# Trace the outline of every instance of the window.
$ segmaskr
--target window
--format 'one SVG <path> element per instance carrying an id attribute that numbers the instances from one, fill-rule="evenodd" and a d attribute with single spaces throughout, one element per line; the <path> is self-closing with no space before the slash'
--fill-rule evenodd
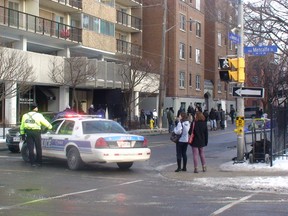
<path id="1" fill-rule="evenodd" d="M 185 88 L 185 72 L 184 71 L 180 71 L 179 76 L 179 87 L 181 88 Z"/>
<path id="2" fill-rule="evenodd" d="M 101 20 L 101 24 L 100 33 L 101 33 L 105 35 L 114 36 L 114 24 L 110 22 L 103 20 Z"/>
<path id="3" fill-rule="evenodd" d="M 258 84 L 258 76 L 252 76 L 251 80 L 253 84 Z"/>
<path id="4" fill-rule="evenodd" d="M 8 15 L 9 17 L 9 25 L 13 26 L 17 26 L 19 25 L 18 21 L 19 23 L 19 19 L 17 11 L 19 10 L 19 3 L 13 2 L 9 2 L 9 9 L 13 9 L 14 10 L 10 10 Z"/>
<path id="5" fill-rule="evenodd" d="M 192 73 L 189 73 L 189 87 L 192 87 Z"/>
<path id="6" fill-rule="evenodd" d="M 201 63 L 201 53 L 200 49 L 196 49 L 196 63 L 199 64 Z"/>
<path id="7" fill-rule="evenodd" d="M 218 85 L 217 86 L 218 90 L 217 88 L 218 92 L 219 92 L 223 91 L 222 90 L 221 80 L 218 80 Z"/>
<path id="8" fill-rule="evenodd" d="M 100 19 L 96 17 L 91 16 L 84 14 L 83 17 L 83 29 L 85 29 L 106 35 L 113 36 L 115 35 L 115 26 L 113 23 L 103 20 Z"/>
<path id="9" fill-rule="evenodd" d="M 186 16 L 182 14 L 180 14 L 180 30 L 186 31 Z"/>
<path id="10" fill-rule="evenodd" d="M 200 90 L 200 75 L 196 75 L 196 90 Z"/>
<path id="11" fill-rule="evenodd" d="M 200 11 L 201 5 L 200 6 L 201 0 L 196 0 L 196 9 Z"/>
<path id="12" fill-rule="evenodd" d="M 221 32 L 218 32 L 217 37 L 218 42 L 218 46 L 222 46 L 222 36 Z"/>
<path id="13" fill-rule="evenodd" d="M 192 46 L 189 46 L 189 57 L 191 60 L 192 56 Z"/>
<path id="14" fill-rule="evenodd" d="M 218 21 L 220 21 L 221 23 L 222 18 L 222 14 L 221 10 L 218 10 Z"/>
<path id="15" fill-rule="evenodd" d="M 196 36 L 201 37 L 201 23 L 197 22 L 196 23 Z"/>
<path id="16" fill-rule="evenodd" d="M 180 43 L 179 48 L 180 53 L 179 54 L 179 58 L 181 59 L 185 59 L 185 44 L 184 43 Z"/>
<path id="17" fill-rule="evenodd" d="M 192 30 L 193 21 L 191 17 L 189 20 L 189 31 L 193 31 Z"/>

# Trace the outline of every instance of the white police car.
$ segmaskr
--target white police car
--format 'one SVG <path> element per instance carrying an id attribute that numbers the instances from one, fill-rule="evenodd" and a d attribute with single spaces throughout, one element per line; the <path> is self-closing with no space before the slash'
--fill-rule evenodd
<path id="1" fill-rule="evenodd" d="M 120 124 L 111 120 L 96 118 L 92 116 L 77 116 L 79 117 L 63 118 L 57 120 L 52 123 L 53 128 L 45 133 L 41 135 L 42 151 L 43 157 L 66 159 L 68 166 L 71 170 L 76 170 L 82 167 L 86 163 L 116 163 L 120 169 L 128 169 L 132 166 L 134 161 L 147 161 L 150 157 L 151 151 L 148 147 L 148 142 L 143 136 L 128 134 Z M 29 153 L 26 145 L 20 142 L 20 147 L 23 160 L 27 162 L 29 161 Z"/>

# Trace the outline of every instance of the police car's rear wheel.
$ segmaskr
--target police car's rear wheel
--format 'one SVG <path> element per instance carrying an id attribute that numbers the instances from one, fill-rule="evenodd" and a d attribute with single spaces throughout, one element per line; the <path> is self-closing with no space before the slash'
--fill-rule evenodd
<path id="1" fill-rule="evenodd" d="M 121 163 L 117 163 L 118 167 L 121 169 L 125 170 L 130 168 L 133 164 L 133 162 L 119 162 Z"/>
<path id="2" fill-rule="evenodd" d="M 74 170 L 80 169 L 82 167 L 83 163 L 78 150 L 76 147 L 71 147 L 73 148 L 70 148 L 67 154 L 67 162 L 69 169 Z"/>

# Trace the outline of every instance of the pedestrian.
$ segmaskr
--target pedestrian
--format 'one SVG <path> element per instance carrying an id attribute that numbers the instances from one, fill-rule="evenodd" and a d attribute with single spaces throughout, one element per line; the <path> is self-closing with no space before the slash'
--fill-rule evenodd
<path id="1" fill-rule="evenodd" d="M 98 109 L 95 114 L 99 116 L 101 118 L 105 118 L 105 115 L 106 113 L 102 106 L 100 105 Z"/>
<path id="2" fill-rule="evenodd" d="M 211 131 L 213 130 L 217 130 L 217 125 L 216 118 L 217 118 L 215 109 L 213 108 L 211 108 L 209 115 L 210 123 Z"/>
<path id="3" fill-rule="evenodd" d="M 37 104 L 32 104 L 31 107 L 31 111 L 23 115 L 21 122 L 20 131 L 21 136 L 24 141 L 26 138 L 27 145 L 29 152 L 29 159 L 31 166 L 41 166 L 42 162 L 42 156 L 41 135 L 41 126 L 44 126 L 48 128 L 48 129 L 52 129 L 52 125 L 46 120 L 42 114 L 38 113 L 38 108 Z M 36 158 L 35 160 L 34 149 L 34 145 L 36 149 Z"/>
<path id="4" fill-rule="evenodd" d="M 194 173 L 198 173 L 198 158 L 200 155 L 200 158 L 202 166 L 202 171 L 205 172 L 207 171 L 206 162 L 204 151 L 204 147 L 207 146 L 208 142 L 208 131 L 207 124 L 205 120 L 205 117 L 202 112 L 196 111 L 195 117 L 194 134 L 194 138 L 192 143 L 190 144 L 192 148 L 193 159 L 194 167 Z M 191 135 L 192 133 L 192 128 L 194 127 L 190 127 L 188 134 Z"/>
<path id="5" fill-rule="evenodd" d="M 188 107 L 187 111 L 190 122 L 193 120 L 195 113 L 195 109 L 193 108 L 192 101 Z"/>
<path id="6" fill-rule="evenodd" d="M 221 108 L 219 112 L 220 114 L 220 126 L 223 131 L 225 128 L 225 111 Z"/>
<path id="7" fill-rule="evenodd" d="M 229 114 L 231 119 L 231 123 L 234 124 L 235 114 L 235 110 L 233 106 L 232 106 Z"/>
<path id="8" fill-rule="evenodd" d="M 145 124 L 146 126 L 145 121 L 146 117 L 144 109 L 141 109 L 140 114 L 140 127 L 141 129 L 143 124 L 144 126 L 145 129 Z"/>
<path id="9" fill-rule="evenodd" d="M 174 122 L 175 120 L 173 107 L 170 107 L 167 113 L 167 118 L 169 127 L 168 125 L 169 134 L 170 133 L 173 131 L 174 127 Z"/>
<path id="10" fill-rule="evenodd" d="M 95 113 L 94 105 L 92 104 L 91 104 L 88 110 L 88 114 L 90 115 L 94 115 Z"/>
<path id="11" fill-rule="evenodd" d="M 155 129 L 158 124 L 158 114 L 156 110 L 157 109 L 153 109 L 152 115 L 153 117 L 154 123 L 154 127 Z"/>
<path id="12" fill-rule="evenodd" d="M 186 167 L 187 163 L 187 157 L 188 137 L 188 131 L 190 127 L 190 124 L 187 113 L 186 112 L 182 112 L 179 116 L 179 121 L 177 125 L 174 129 L 174 132 L 179 135 L 181 134 L 181 136 L 179 140 L 176 144 L 176 151 L 177 165 L 177 169 L 174 171 L 176 172 L 183 171 L 187 171 Z M 183 167 L 181 170 L 181 165 L 182 159 L 183 157 Z"/>

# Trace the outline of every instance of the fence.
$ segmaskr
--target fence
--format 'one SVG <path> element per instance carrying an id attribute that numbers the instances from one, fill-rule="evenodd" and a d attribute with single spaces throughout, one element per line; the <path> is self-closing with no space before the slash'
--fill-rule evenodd
<path id="1" fill-rule="evenodd" d="M 288 109 L 286 103 L 284 106 L 280 106 L 274 107 L 276 106 L 271 106 L 271 129 L 272 127 L 271 134 L 271 140 L 272 140 L 271 144 L 270 155 L 272 159 L 271 161 L 271 165 L 272 167 L 273 160 L 280 157 L 284 157 L 284 158 L 288 159 L 287 151 L 288 145 L 287 141 L 288 141 L 287 133 L 288 127 L 288 114 L 287 116 Z"/>

